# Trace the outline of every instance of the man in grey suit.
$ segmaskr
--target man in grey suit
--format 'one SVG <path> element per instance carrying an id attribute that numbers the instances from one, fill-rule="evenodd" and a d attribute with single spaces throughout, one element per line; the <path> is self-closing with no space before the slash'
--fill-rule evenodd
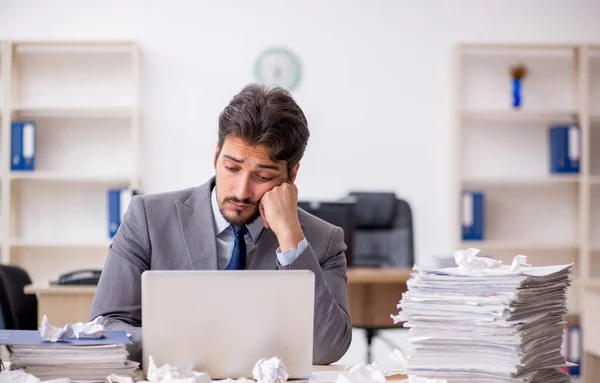
<path id="1" fill-rule="evenodd" d="M 294 183 L 309 137 L 306 118 L 289 93 L 280 88 L 268 88 L 253 84 L 246 87 L 230 101 L 219 117 L 218 141 L 214 157 L 215 176 L 200 186 L 177 191 L 133 197 L 112 244 L 99 282 L 90 317 L 104 316 L 107 329 L 124 329 L 131 334 L 130 359 L 141 362 L 142 355 L 141 324 L 141 274 L 147 270 L 198 270 L 253 269 L 273 270 L 304 269 L 312 270 L 315 275 L 314 339 L 313 364 L 328 364 L 339 360 L 346 352 L 351 341 L 352 331 L 348 310 L 346 265 L 344 235 L 341 229 L 311 215 L 297 207 L 297 189 Z"/>

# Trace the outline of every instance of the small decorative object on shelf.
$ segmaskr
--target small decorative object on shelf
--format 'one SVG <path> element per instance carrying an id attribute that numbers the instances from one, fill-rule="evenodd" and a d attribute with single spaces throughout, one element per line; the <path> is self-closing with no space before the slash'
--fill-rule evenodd
<path id="1" fill-rule="evenodd" d="M 527 76 L 528 70 L 526 66 L 522 64 L 520 64 L 510 68 L 510 73 L 512 78 L 513 92 L 513 108 L 520 108 L 522 104 L 522 96 L 521 92 L 522 88 L 522 83 L 523 79 Z"/>

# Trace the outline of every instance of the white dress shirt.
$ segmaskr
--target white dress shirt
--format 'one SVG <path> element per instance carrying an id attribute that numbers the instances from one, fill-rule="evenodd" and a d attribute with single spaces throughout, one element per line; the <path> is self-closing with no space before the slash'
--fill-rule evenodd
<path id="1" fill-rule="evenodd" d="M 218 263 L 218 269 L 222 270 L 226 268 L 229 263 L 233 249 L 234 239 L 233 230 L 230 225 L 221 214 L 217 201 L 216 194 L 216 186 L 211 193 L 211 201 L 213 213 Z M 264 228 L 264 222 L 261 215 L 255 221 L 247 225 L 248 231 L 245 235 L 246 249 L 246 257 L 249 259 L 259 241 L 261 235 Z M 286 266 L 290 264 L 309 246 L 305 237 L 299 244 L 297 248 L 291 248 L 283 252 L 278 247 L 276 251 L 276 255 L 279 265 Z"/>

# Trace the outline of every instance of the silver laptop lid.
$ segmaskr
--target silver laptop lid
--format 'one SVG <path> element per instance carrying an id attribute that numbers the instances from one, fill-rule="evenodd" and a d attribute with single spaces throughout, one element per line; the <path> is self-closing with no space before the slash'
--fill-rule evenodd
<path id="1" fill-rule="evenodd" d="M 147 271 L 142 274 L 142 307 L 143 359 L 144 373 L 147 372 L 148 358 L 151 354 L 157 366 L 167 363 L 173 366 L 210 373 L 212 379 L 247 377 L 252 379 L 252 369 L 260 358 L 280 357 L 285 365 L 291 379 L 301 379 L 310 377 L 312 368 L 314 308 L 314 274 L 307 270 L 245 270 L 241 271 Z"/>

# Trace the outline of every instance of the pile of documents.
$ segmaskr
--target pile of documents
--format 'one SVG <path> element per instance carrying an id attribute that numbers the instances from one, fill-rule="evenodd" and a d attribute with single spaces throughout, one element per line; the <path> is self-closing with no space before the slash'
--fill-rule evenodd
<path id="1" fill-rule="evenodd" d="M 434 379 L 445 379 L 447 383 L 461 382 L 496 383 L 510 382 L 529 383 L 555 383 L 570 382 L 570 377 L 559 369 L 571 364 L 565 361 L 562 348 L 567 309 L 567 294 L 571 281 L 572 264 L 533 268 L 525 263 L 527 258 L 520 255 L 515 257 L 512 265 L 502 265 L 499 261 L 479 256 L 477 248 L 455 252 L 456 267 L 437 269 L 416 268 L 407 284 L 408 289 L 398 305 L 400 314 L 392 317 L 396 323 L 404 322 L 404 326 L 409 328 L 409 342 L 412 348 L 405 358 L 407 375 Z"/>
<path id="2" fill-rule="evenodd" d="M 39 331 L 31 330 L 0 330 L 0 344 L 9 346 L 11 351 L 10 360 L 10 366 L 11 370 L 20 369 L 33 375 L 43 381 L 68 377 L 71 381 L 104 382 L 109 375 L 114 374 L 133 377 L 139 364 L 128 360 L 128 353 L 126 345 L 131 343 L 124 331 L 107 331 L 104 337 L 95 339 L 91 338 L 73 338 L 52 342 L 43 339 Z"/>

